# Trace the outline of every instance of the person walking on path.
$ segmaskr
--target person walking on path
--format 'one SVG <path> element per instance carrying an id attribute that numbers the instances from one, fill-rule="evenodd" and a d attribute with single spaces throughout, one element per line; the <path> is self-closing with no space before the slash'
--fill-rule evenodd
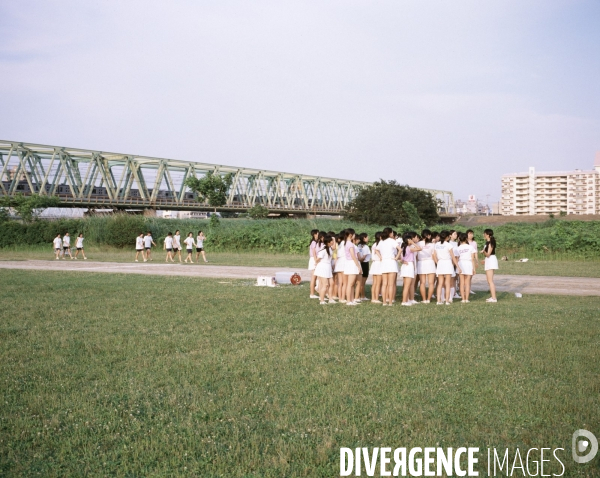
<path id="1" fill-rule="evenodd" d="M 77 238 L 76 241 L 76 251 L 74 259 L 77 259 L 80 252 L 81 252 L 84 260 L 87 260 L 87 257 L 85 255 L 84 248 L 83 244 L 84 238 L 82 233 L 80 233 Z"/>
<path id="2" fill-rule="evenodd" d="M 62 235 L 58 234 L 57 235 L 53 241 L 53 245 L 55 253 L 55 259 L 59 261 L 60 257 L 62 250 L 62 241 L 61 236 Z"/>
<path id="3" fill-rule="evenodd" d="M 138 237 L 136 239 L 136 251 L 135 262 L 138 262 L 138 258 L 140 254 L 145 263 L 146 259 L 144 255 L 144 234 L 140 233 Z"/>
<path id="4" fill-rule="evenodd" d="M 152 245 L 156 247 L 156 243 L 153 240 L 153 238 L 150 231 L 149 230 L 144 238 L 144 244 L 146 256 L 146 261 L 152 261 L 151 255 L 151 251 Z"/>

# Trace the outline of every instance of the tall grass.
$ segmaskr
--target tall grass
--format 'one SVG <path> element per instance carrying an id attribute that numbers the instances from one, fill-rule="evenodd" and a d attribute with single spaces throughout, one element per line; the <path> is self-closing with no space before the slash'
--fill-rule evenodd
<path id="1" fill-rule="evenodd" d="M 169 232 L 181 231 L 183 237 L 189 232 L 204 231 L 207 236 L 206 246 L 213 251 L 229 252 L 264 251 L 297 254 L 306 253 L 311 229 L 338 232 L 351 226 L 358 232 L 366 232 L 373 238 L 375 232 L 385 226 L 364 225 L 345 220 L 325 219 L 284 219 L 278 220 L 222 219 L 217 227 L 212 227 L 208 220 L 185 220 L 154 218 L 126 215 L 117 215 L 104 217 L 92 217 L 74 220 L 40 221 L 27 225 L 12 221 L 0 224 L 0 247 L 28 244 L 49 244 L 55 236 L 68 230 L 72 236 L 82 231 L 86 238 L 86 245 L 106 245 L 120 247 L 131 246 L 140 232 L 150 231 L 159 245 Z M 587 260 L 600 259 L 600 221 L 589 222 L 549 220 L 543 223 L 514 223 L 493 227 L 498 244 L 498 255 L 507 255 L 510 259 L 524 257 L 548 260 Z M 482 246 L 484 226 L 475 226 L 474 230 L 476 239 Z M 455 227 L 465 230 L 465 226 L 436 225 L 432 230 L 440 230 Z M 399 228 L 399 232 L 403 232 L 404 228 Z"/>

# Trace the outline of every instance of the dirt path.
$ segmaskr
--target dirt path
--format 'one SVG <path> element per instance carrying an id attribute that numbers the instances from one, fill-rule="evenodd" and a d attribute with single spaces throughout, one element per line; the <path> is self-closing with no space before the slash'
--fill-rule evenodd
<path id="1" fill-rule="evenodd" d="M 57 261 L 30 260 L 26 261 L 0 261 L 0 268 L 28 270 L 67 271 L 161 275 L 215 278 L 248 279 L 254 279 L 259 276 L 269 276 L 282 271 L 298 272 L 304 280 L 310 280 L 310 274 L 308 270 L 279 267 L 252 267 L 197 264 L 167 264 L 159 262 L 143 263 L 119 263 L 115 262 L 69 261 L 63 260 Z M 512 275 L 497 275 L 494 280 L 498 291 L 517 292 L 525 294 L 545 294 L 595 296 L 600 296 L 600 278 L 590 278 Z M 473 290 L 478 291 L 489 290 L 484 274 L 477 274 L 473 280 Z"/>

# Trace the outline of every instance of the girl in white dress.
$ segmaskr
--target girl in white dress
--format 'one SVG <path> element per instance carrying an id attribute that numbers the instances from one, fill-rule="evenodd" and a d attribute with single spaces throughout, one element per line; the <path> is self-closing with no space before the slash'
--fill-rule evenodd
<path id="1" fill-rule="evenodd" d="M 414 290 L 412 286 L 415 276 L 414 254 L 422 249 L 415 243 L 418 235 L 414 232 L 406 232 L 403 236 L 402 246 L 400 248 L 400 259 L 402 263 L 400 274 L 403 279 L 403 294 L 402 306 L 411 306 L 417 301 L 414 301 Z"/>
<path id="2" fill-rule="evenodd" d="M 313 299 L 320 298 L 316 294 L 315 290 L 317 277 L 314 273 L 315 268 L 316 264 L 317 244 L 319 233 L 319 229 L 312 229 L 310 235 L 311 233 L 311 241 L 309 245 L 309 259 L 308 270 L 312 272 L 310 284 L 310 298 Z"/>
<path id="3" fill-rule="evenodd" d="M 84 237 L 82 233 L 80 233 L 77 238 L 76 241 L 76 250 L 75 257 L 73 258 L 77 259 L 78 256 L 81 251 L 84 260 L 87 260 L 87 257 L 85 255 L 83 243 L 84 239 Z"/>
<path id="4" fill-rule="evenodd" d="M 392 306 L 395 296 L 395 288 L 398 271 L 398 265 L 397 261 L 398 257 L 397 243 L 393 236 L 393 232 L 391 228 L 385 228 L 382 232 L 381 241 L 378 246 L 378 250 L 381 258 L 382 286 L 383 306 Z"/>
<path id="5" fill-rule="evenodd" d="M 495 286 L 493 279 L 494 275 L 494 271 L 498 269 L 498 262 L 495 254 L 496 250 L 496 241 L 492 229 L 486 229 L 484 232 L 484 238 L 486 242 L 482 252 L 485 256 L 485 268 L 486 276 L 490 289 L 491 297 L 485 301 L 494 303 L 497 302 Z"/>
<path id="6" fill-rule="evenodd" d="M 187 263 L 188 261 L 193 264 L 193 256 L 192 258 L 193 253 L 193 249 L 195 245 L 195 243 L 192 232 L 189 232 L 188 235 L 184 241 L 186 245 L 187 256 L 184 262 Z"/>
<path id="7" fill-rule="evenodd" d="M 455 299 L 460 298 L 457 293 L 457 282 L 458 276 L 455 269 L 452 274 L 451 285 L 451 291 L 450 289 L 451 298 Z M 458 241 L 457 243 L 458 236 L 458 232 L 455 230 L 450 230 L 450 236 L 448 241 L 452 246 L 456 256 L 456 250 L 458 246 Z"/>
<path id="8" fill-rule="evenodd" d="M 468 241 L 468 237 L 466 233 L 461 233 L 458 238 L 459 240 L 459 245 L 455 253 L 458 258 L 458 266 L 460 270 L 460 290 L 463 303 L 468 303 L 471 285 L 471 280 L 474 272 L 476 261 L 475 256 L 476 252 Z"/>
<path id="9" fill-rule="evenodd" d="M 421 249 L 417 254 L 417 270 L 420 280 L 420 291 L 422 299 L 422 303 L 430 303 L 434 290 L 436 266 L 433 257 L 433 253 L 435 245 L 432 241 L 432 233 L 429 229 L 422 230 L 422 240 L 419 244 Z M 425 289 L 427 285 L 428 290 Z"/>
<path id="10" fill-rule="evenodd" d="M 433 258 L 437 268 L 438 283 L 437 296 L 438 298 L 437 305 L 444 305 L 444 299 L 442 296 L 442 288 L 445 288 L 445 301 L 446 305 L 450 305 L 452 301 L 450 292 L 452 275 L 456 266 L 458 265 L 452 246 L 448 241 L 450 235 L 449 231 L 442 231 L 440 234 L 440 242 L 436 243 L 433 254 Z"/>
<path id="11" fill-rule="evenodd" d="M 341 303 L 345 303 L 347 277 L 344 273 L 345 264 L 346 260 L 345 255 L 345 241 L 344 241 L 346 230 L 342 230 L 336 238 L 337 246 L 337 257 L 334 272 L 337 287 L 338 297 Z"/>
<path id="12" fill-rule="evenodd" d="M 371 299 L 371 303 L 381 303 L 379 297 L 381 290 L 382 281 L 381 264 L 381 257 L 380 253 L 378 249 L 378 245 L 381 240 L 382 231 L 375 232 L 375 241 L 371 248 L 371 254 L 372 262 L 370 271 L 372 276 Z"/>
<path id="13" fill-rule="evenodd" d="M 347 282 L 345 294 L 346 305 L 357 305 L 359 302 L 354 301 L 354 287 L 357 279 L 362 269 L 357 255 L 357 248 L 354 243 L 355 233 L 354 229 L 350 228 L 346 230 L 344 250 L 345 248 L 345 257 L 346 259 L 344 269 L 344 273 Z"/>
<path id="14" fill-rule="evenodd" d="M 473 272 L 474 276 L 477 272 L 477 268 L 479 264 L 479 258 L 478 256 L 479 252 L 477 243 L 474 239 L 474 233 L 472 229 L 467 229 L 466 233 L 468 237 L 468 243 L 472 246 L 475 251 L 475 268 Z M 471 290 L 469 294 L 475 294 L 475 292 Z"/>
<path id="15" fill-rule="evenodd" d="M 334 238 L 330 236 L 326 236 L 320 246 L 315 259 L 316 264 L 314 274 L 319 278 L 319 286 L 320 304 L 322 305 L 326 304 L 325 299 L 326 292 L 330 304 L 336 303 L 332 295 L 334 284 L 331 262 L 333 252 L 332 247 L 335 242 Z"/>

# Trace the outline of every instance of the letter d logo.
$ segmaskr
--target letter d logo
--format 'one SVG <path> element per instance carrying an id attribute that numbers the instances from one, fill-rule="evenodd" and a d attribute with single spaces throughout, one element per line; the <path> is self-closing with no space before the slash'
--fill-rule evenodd
<path id="1" fill-rule="evenodd" d="M 580 429 L 573 434 L 572 443 L 572 455 L 575 462 L 581 464 L 589 462 L 594 458 L 598 451 L 598 442 L 595 436 L 590 432 L 586 430 Z M 578 454 L 584 452 L 589 449 L 588 453 L 583 455 Z M 588 439 L 577 440 L 581 437 L 584 437 Z"/>

